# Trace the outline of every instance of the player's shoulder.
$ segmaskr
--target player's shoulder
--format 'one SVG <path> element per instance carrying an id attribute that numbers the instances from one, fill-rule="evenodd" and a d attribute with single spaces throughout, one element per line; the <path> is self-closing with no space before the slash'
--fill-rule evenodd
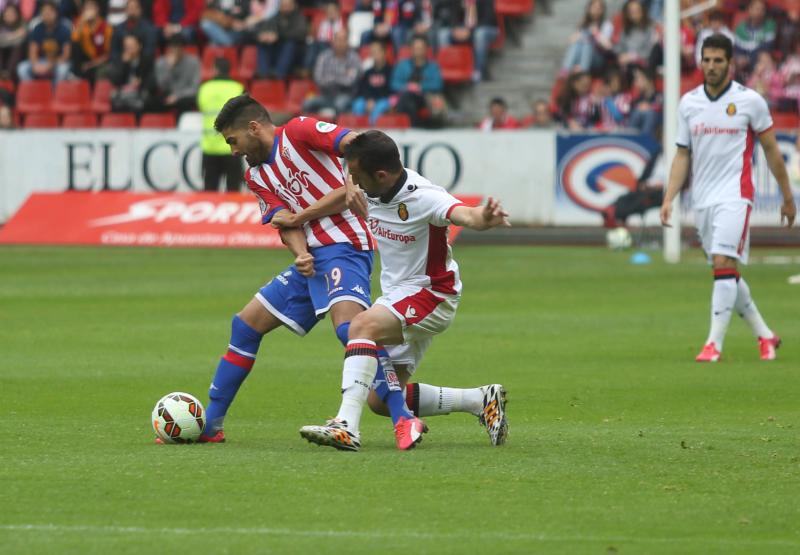
<path id="1" fill-rule="evenodd" d="M 704 86 L 705 85 L 701 84 L 688 91 L 682 95 L 679 102 L 679 106 L 681 105 L 702 102 L 708 99 L 705 94 Z"/>
<path id="2" fill-rule="evenodd" d="M 289 133 L 300 131 L 312 132 L 315 131 L 321 133 L 330 133 L 339 127 L 336 124 L 327 122 L 308 116 L 299 116 L 291 119 L 283 126 Z"/>
<path id="3" fill-rule="evenodd" d="M 415 171 L 405 167 L 407 177 L 401 192 L 403 196 L 419 197 L 423 198 L 438 193 L 446 193 L 446 190 Z"/>
<path id="4" fill-rule="evenodd" d="M 766 106 L 766 101 L 763 96 L 756 91 L 741 84 L 736 82 L 733 82 L 731 90 L 732 96 L 731 94 L 732 101 L 746 105 L 751 105 Z"/>

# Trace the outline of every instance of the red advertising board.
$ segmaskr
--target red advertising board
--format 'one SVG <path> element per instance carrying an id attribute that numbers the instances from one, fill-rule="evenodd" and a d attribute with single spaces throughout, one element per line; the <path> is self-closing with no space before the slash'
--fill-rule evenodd
<path id="1" fill-rule="evenodd" d="M 253 195 L 243 194 L 192 193 L 188 194 L 155 193 L 149 194 L 102 192 L 66 192 L 62 193 L 34 193 L 0 231 L 0 244 L 45 244 L 150 246 L 171 247 L 268 248 L 283 248 L 278 231 L 268 225 L 261 225 L 261 211 Z M 477 204 L 482 198 L 477 196 L 458 197 L 468 204 Z M 460 228 L 451 225 L 450 240 L 454 240 Z"/>

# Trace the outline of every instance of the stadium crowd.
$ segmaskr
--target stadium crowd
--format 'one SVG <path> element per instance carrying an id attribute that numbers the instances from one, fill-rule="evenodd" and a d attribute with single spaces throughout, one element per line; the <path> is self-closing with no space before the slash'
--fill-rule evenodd
<path id="1" fill-rule="evenodd" d="M 627 0 L 618 13 L 608 14 L 604 0 L 590 0 L 579 24 L 572 36 L 553 90 L 550 108 L 560 124 L 571 130 L 594 129 L 608 132 L 627 127 L 652 135 L 661 123 L 663 98 L 661 93 L 663 52 L 662 28 L 663 0 Z M 721 33 L 730 37 L 734 43 L 735 79 L 763 95 L 772 109 L 778 128 L 797 128 L 800 99 L 800 0 L 718 0 L 717 7 L 681 20 L 681 93 L 701 84 L 700 48 L 704 39 L 714 33 Z M 694 2 L 682 1 L 682 8 L 689 8 Z"/>
<path id="2" fill-rule="evenodd" d="M 292 114 L 313 113 L 329 121 L 341 116 L 351 125 L 440 127 L 446 122 L 445 88 L 451 84 L 480 82 L 487 77 L 488 54 L 503 30 L 492 0 L 0 0 L 0 125 L 34 127 L 95 126 L 99 115 L 101 126 L 126 126 L 156 112 L 165 116 L 147 120 L 168 127 L 183 112 L 196 109 L 196 95 L 201 82 L 218 75 L 214 66 L 219 57 L 229 60 L 229 78 L 243 83 L 255 96 L 254 89 L 266 92 L 271 109 Z M 114 117 L 114 113 L 135 115 L 134 119 Z"/>

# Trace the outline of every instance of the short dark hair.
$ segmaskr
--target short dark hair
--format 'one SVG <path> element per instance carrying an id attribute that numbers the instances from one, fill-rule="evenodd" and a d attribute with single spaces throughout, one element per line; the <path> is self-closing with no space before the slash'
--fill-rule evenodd
<path id="1" fill-rule="evenodd" d="M 507 108 L 507 104 L 503 97 L 495 97 L 491 99 L 489 104 L 490 106 L 494 105 L 498 105 L 504 108 Z"/>
<path id="2" fill-rule="evenodd" d="M 403 167 L 397 145 L 390 137 L 380 130 L 370 130 L 359 134 L 345 146 L 343 154 L 347 161 L 358 160 L 360 166 L 366 173 L 373 174 L 380 170 L 392 172 L 402 171 Z"/>
<path id="3" fill-rule="evenodd" d="M 217 76 L 224 77 L 228 77 L 230 74 L 231 66 L 230 62 L 227 58 L 223 57 L 218 57 L 214 59 L 214 66 Z"/>
<path id="4" fill-rule="evenodd" d="M 719 32 L 708 37 L 703 41 L 701 49 L 701 58 L 706 48 L 715 48 L 724 50 L 727 60 L 732 59 L 733 49 L 733 45 L 731 39 Z"/>
<path id="5" fill-rule="evenodd" d="M 247 126 L 250 121 L 255 121 L 271 123 L 272 121 L 268 112 L 263 106 L 247 94 L 242 94 L 228 100 L 223 107 L 215 120 L 214 125 L 215 130 L 221 133 L 224 129 L 231 128 L 239 128 Z"/>

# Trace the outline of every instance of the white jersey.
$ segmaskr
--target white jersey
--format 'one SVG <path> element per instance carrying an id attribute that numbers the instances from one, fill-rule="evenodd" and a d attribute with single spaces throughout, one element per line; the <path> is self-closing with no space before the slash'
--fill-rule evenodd
<path id="1" fill-rule="evenodd" d="M 459 295 L 462 287 L 457 264 L 453 259 L 450 247 L 447 241 L 447 228 L 450 223 L 449 217 L 454 207 L 464 204 L 442 188 L 410 169 L 406 169 L 393 189 L 380 197 L 373 198 L 367 197 L 369 209 L 369 227 L 377 242 L 381 260 L 381 285 L 383 296 L 399 285 L 415 285 L 448 295 Z"/>
<path id="2" fill-rule="evenodd" d="M 707 95 L 703 84 L 682 96 L 679 106 L 677 145 L 691 149 L 692 167 L 692 203 L 694 208 L 703 208 L 717 204 L 744 200 L 752 204 L 754 196 L 752 165 L 755 136 L 772 128 L 772 119 L 766 102 L 758 93 L 732 80 L 729 85 L 719 96 L 712 98 Z"/>

